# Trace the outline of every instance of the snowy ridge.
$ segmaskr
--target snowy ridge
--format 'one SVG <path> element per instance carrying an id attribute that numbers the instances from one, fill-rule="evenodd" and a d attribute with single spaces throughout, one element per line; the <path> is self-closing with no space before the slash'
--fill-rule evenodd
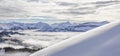
<path id="1" fill-rule="evenodd" d="M 39 29 L 36 31 L 43 32 L 84 32 L 92 29 L 100 26 L 105 24 L 110 23 L 106 21 L 96 22 L 89 22 L 79 23 L 81 22 L 77 23 L 72 23 L 68 21 L 69 22 L 55 23 L 51 25 L 47 23 L 42 22 L 34 23 L 22 23 L 16 22 L 4 23 L 0 23 L 0 30 L 28 30 Z"/>
<path id="2" fill-rule="evenodd" d="M 118 21 L 116 21 L 100 27 L 89 31 L 85 33 L 77 35 L 68 39 L 57 44 L 51 46 L 45 49 L 39 51 L 29 56 L 119 56 L 120 54 L 120 53 L 117 52 L 120 52 L 119 48 L 120 46 L 119 41 L 120 37 L 119 39 L 120 34 L 119 36 L 120 31 L 118 31 L 120 28 L 120 22 Z"/>

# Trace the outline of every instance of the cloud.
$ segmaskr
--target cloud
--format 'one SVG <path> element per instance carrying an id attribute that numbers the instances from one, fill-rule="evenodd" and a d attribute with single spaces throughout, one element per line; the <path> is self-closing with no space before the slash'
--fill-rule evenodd
<path id="1" fill-rule="evenodd" d="M 46 0 L 26 0 L 29 2 L 35 2 L 40 3 L 38 2 L 44 3 L 48 3 L 50 1 Z"/>
<path id="2" fill-rule="evenodd" d="M 51 17 L 59 19 L 77 20 L 85 20 L 83 19 L 90 20 L 95 20 L 93 19 L 98 18 L 98 16 L 104 18 L 104 16 L 106 20 L 107 17 L 111 17 L 112 19 L 112 16 L 108 16 L 110 15 L 114 15 L 115 16 L 114 14 L 118 13 L 119 15 L 119 13 L 115 11 L 117 10 L 120 5 L 119 6 L 120 2 L 120 1 L 101 0 L 97 1 L 99 0 L 0 0 L 0 18 L 3 18 L 8 17 L 6 18 L 14 17 L 12 18 L 16 17 L 14 18 L 21 17 L 27 17 L 40 16 Z M 111 14 L 109 10 L 113 11 L 112 12 Z M 115 5 L 118 6 L 118 7 L 113 6 Z M 99 19 L 102 20 L 104 19 Z M 109 11 L 109 15 L 108 14 Z M 110 7 L 112 8 L 109 8 Z M 94 18 L 93 17 L 94 15 Z"/>
<path id="3" fill-rule="evenodd" d="M 77 3 L 73 3 L 65 2 L 56 2 L 56 4 L 58 4 L 60 6 L 78 6 L 78 4 Z"/>
<path id="4" fill-rule="evenodd" d="M 113 5 L 120 2 L 120 1 L 100 1 L 98 2 L 93 2 L 90 4 L 95 4 L 97 8 L 108 6 Z"/>
<path id="5" fill-rule="evenodd" d="M 29 2 L 39 2 L 41 0 L 26 0 Z"/>
<path id="6" fill-rule="evenodd" d="M 16 0 L 15 1 L 11 0 L 1 0 L 0 3 L 0 17 L 24 17 L 28 16 L 28 12 L 25 10 L 23 5 L 21 5 L 22 3 L 22 1 Z"/>

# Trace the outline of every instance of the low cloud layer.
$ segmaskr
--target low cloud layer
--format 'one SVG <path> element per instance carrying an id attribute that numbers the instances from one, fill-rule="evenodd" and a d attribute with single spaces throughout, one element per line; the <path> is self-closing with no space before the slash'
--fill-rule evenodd
<path id="1" fill-rule="evenodd" d="M 84 0 L 0 0 L 0 18 L 21 18 L 25 17 L 40 16 L 53 17 L 59 19 L 77 20 L 92 20 L 96 19 L 103 20 L 103 18 L 106 20 L 118 18 L 118 15 L 116 14 L 120 14 L 118 13 L 120 8 L 116 8 L 120 6 L 120 1 L 113 1 L 115 0 L 111 1 L 107 0 L 108 1 L 104 0 L 90 0 L 92 1 Z M 112 12 L 111 14 L 109 13 Z"/>

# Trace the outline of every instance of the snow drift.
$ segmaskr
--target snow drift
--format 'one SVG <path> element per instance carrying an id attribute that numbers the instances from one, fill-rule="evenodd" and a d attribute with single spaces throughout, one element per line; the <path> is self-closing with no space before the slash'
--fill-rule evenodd
<path id="1" fill-rule="evenodd" d="M 77 35 L 68 39 L 57 44 L 53 45 L 49 47 L 39 51 L 29 56 L 120 56 L 120 42 L 119 44 L 120 40 L 119 42 L 120 36 L 120 30 L 119 32 L 120 26 L 120 22 L 118 21 L 114 22 L 113 22 L 100 27 L 89 31 L 85 33 Z"/>

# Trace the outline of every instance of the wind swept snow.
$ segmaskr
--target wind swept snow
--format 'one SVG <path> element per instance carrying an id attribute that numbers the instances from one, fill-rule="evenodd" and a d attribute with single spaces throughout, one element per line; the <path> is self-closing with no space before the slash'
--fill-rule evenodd
<path id="1" fill-rule="evenodd" d="M 29 56 L 120 56 L 120 42 L 119 44 L 120 36 L 119 38 L 120 34 L 120 30 L 119 32 L 120 27 L 120 23 L 118 20 L 117 22 L 113 22 L 108 24 L 95 29 L 89 31 L 85 33 L 81 34 L 78 35 L 70 38 L 66 40 L 54 45 L 42 50 L 35 53 Z"/>

